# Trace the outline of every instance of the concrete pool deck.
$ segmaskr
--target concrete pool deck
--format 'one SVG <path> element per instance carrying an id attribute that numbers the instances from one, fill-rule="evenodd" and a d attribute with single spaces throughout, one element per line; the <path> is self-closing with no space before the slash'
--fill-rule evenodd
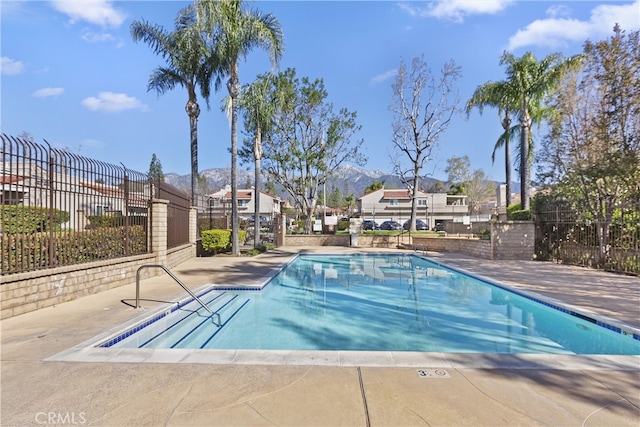
<path id="1" fill-rule="evenodd" d="M 1 321 L 1 426 L 46 425 L 285 425 L 289 426 L 510 425 L 640 425 L 640 356 L 519 356 L 425 354 L 405 366 L 390 366 L 386 361 L 373 362 L 364 355 L 346 355 L 336 363 L 298 361 L 270 364 L 267 354 L 254 353 L 251 357 L 232 355 L 229 363 L 207 363 L 206 356 L 156 354 L 155 359 L 134 354 L 117 361 L 54 361 L 55 357 L 107 330 L 139 317 L 144 310 L 134 310 L 135 281 L 130 285 Z M 514 261 L 489 261 L 460 255 L 427 253 L 432 259 L 606 318 L 615 319 L 634 328 L 640 328 L 640 286 L 638 278 L 549 263 Z M 191 259 L 171 270 L 193 290 L 210 283 L 256 285 L 296 253 L 391 252 L 387 250 L 327 247 L 310 249 L 285 247 L 253 258 L 220 257 Z M 166 274 L 141 281 L 141 295 L 145 309 L 151 310 L 164 302 L 182 298 L 185 294 Z"/>

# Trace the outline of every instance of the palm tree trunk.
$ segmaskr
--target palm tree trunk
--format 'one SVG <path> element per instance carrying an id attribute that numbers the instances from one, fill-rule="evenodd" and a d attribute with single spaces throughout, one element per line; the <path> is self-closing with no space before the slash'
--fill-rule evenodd
<path id="1" fill-rule="evenodd" d="M 255 166 L 254 187 L 254 238 L 254 247 L 257 248 L 260 246 L 260 193 L 261 155 L 262 151 L 261 146 L 261 134 L 259 126 L 256 131 L 257 132 L 254 150 L 254 162 Z"/>
<path id="2" fill-rule="evenodd" d="M 238 189 L 237 182 L 237 100 L 240 91 L 240 87 L 237 76 L 233 72 L 231 77 L 228 82 L 228 89 L 231 100 L 231 180 L 232 202 L 232 210 L 231 214 L 232 222 L 232 255 L 237 256 L 240 254 L 239 245 L 239 235 L 238 206 L 237 193 Z"/>
<path id="3" fill-rule="evenodd" d="M 198 173 L 198 163 L 197 148 L 198 144 L 197 137 L 197 123 L 200 110 L 196 101 L 189 100 L 185 108 L 186 111 L 189 117 L 190 125 L 190 139 L 191 161 L 191 202 L 192 206 L 196 206 L 196 193 Z"/>
<path id="4" fill-rule="evenodd" d="M 511 186 L 511 179 L 512 181 L 511 172 L 511 162 L 510 145 L 509 136 L 505 141 L 505 169 L 506 191 L 506 207 L 510 206 L 512 202 L 511 191 L 512 193 Z"/>
<path id="5" fill-rule="evenodd" d="M 531 119 L 527 108 L 525 108 L 522 115 L 521 122 L 521 129 L 520 154 L 521 204 L 521 210 L 528 210 L 530 207 L 530 178 L 531 174 L 530 170 L 529 147 L 529 143 L 531 131 Z"/>
<path id="6" fill-rule="evenodd" d="M 511 193 L 511 183 L 512 179 L 511 174 L 511 159 L 510 136 L 509 132 L 511 127 L 511 120 L 508 109 L 505 113 L 505 117 L 503 121 L 503 127 L 505 131 L 505 140 L 504 144 L 505 152 L 505 165 L 506 197 L 506 207 L 510 206 L 512 202 Z"/>

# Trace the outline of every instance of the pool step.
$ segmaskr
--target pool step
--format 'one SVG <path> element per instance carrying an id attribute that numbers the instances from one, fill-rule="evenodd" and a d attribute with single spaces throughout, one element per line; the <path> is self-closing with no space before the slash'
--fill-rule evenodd
<path id="1" fill-rule="evenodd" d="M 244 300 L 237 294 L 223 292 L 207 300 L 207 305 L 215 314 L 210 314 L 194 302 L 186 304 L 167 318 L 158 321 L 138 333 L 137 342 L 137 347 L 154 348 L 165 348 L 186 347 L 185 342 L 200 334 L 198 331 L 207 330 L 210 334 L 221 327 L 234 315 L 238 307 Z"/>
<path id="2" fill-rule="evenodd" d="M 250 299 L 245 296 L 241 297 L 239 295 L 235 295 L 213 313 L 220 313 L 219 319 L 214 316 L 210 316 L 209 322 L 202 322 L 196 327 L 185 333 L 172 347 L 185 348 L 204 348 L 236 314 L 249 303 Z"/>

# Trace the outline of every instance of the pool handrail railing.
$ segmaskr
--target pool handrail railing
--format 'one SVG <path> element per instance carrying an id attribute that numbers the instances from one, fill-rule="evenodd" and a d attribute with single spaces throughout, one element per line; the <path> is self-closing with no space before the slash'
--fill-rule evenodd
<path id="1" fill-rule="evenodd" d="M 142 269 L 147 268 L 161 268 L 171 277 L 192 297 L 207 311 L 211 314 L 214 314 L 212 310 L 205 304 L 185 285 L 166 267 L 160 264 L 146 264 L 148 265 L 143 265 L 138 268 L 136 274 L 136 299 L 135 308 L 141 308 L 140 303 L 140 273 Z"/>

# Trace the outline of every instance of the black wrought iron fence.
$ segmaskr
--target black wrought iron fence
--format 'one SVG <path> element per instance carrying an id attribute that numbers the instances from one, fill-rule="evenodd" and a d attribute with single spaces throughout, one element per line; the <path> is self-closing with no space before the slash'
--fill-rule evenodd
<path id="1" fill-rule="evenodd" d="M 563 202 L 556 202 L 538 206 L 533 213 L 536 224 L 535 239 L 535 250 L 537 259 L 547 260 L 634 275 L 640 275 L 640 202 L 635 202 L 620 209 L 616 209 L 609 219 L 595 219 L 587 213 Z"/>
<path id="2" fill-rule="evenodd" d="M 110 259 L 148 252 L 147 220 L 151 189 L 147 174 L 136 172 L 126 168 L 91 159 L 50 146 L 45 140 L 45 146 L 26 139 L 1 134 L 2 148 L 0 208 L 0 240 L 2 253 L 0 261 L 2 274 L 16 273 L 105 259 Z"/>

